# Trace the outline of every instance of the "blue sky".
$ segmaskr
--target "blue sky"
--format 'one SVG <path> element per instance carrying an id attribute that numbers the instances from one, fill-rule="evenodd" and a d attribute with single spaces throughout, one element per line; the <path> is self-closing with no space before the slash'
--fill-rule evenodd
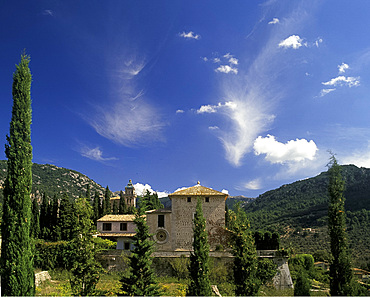
<path id="1" fill-rule="evenodd" d="M 370 103 L 369 96 L 370 76 L 369 1 L 97 1 L 15 1 L 0 2 L 0 140 L 4 144 L 11 116 L 12 98 L 11 92 L 12 76 L 24 48 L 31 57 L 33 114 L 32 135 L 34 162 L 51 164 L 76 170 L 115 191 L 123 189 L 130 178 L 138 186 L 146 184 L 158 192 L 172 192 L 181 187 L 195 185 L 199 179 L 201 184 L 219 190 L 226 190 L 232 195 L 255 197 L 266 191 L 297 180 L 311 177 L 326 170 L 330 150 L 335 153 L 339 163 L 370 167 Z M 1 149 L 0 158 L 6 159 Z"/>

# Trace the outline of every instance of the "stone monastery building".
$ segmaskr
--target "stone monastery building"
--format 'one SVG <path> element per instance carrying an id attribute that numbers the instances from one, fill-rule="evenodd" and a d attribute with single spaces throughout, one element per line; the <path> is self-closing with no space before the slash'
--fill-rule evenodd
<path id="1" fill-rule="evenodd" d="M 192 230 L 194 216 L 196 209 L 197 199 L 201 199 L 203 206 L 203 214 L 206 220 L 206 226 L 209 236 L 209 241 L 212 251 L 218 245 L 223 243 L 224 238 L 225 214 L 225 202 L 228 196 L 227 194 L 202 186 L 199 182 L 194 186 L 176 191 L 168 196 L 171 200 L 172 208 L 168 209 L 151 210 L 146 212 L 147 221 L 149 228 L 149 232 L 154 235 L 154 239 L 157 243 L 156 248 L 156 252 L 188 251 L 192 250 L 193 231 Z M 134 215 L 106 215 L 98 220 L 97 227 L 100 237 L 113 239 L 117 241 L 117 249 L 131 250 L 133 248 L 132 243 L 132 237 L 135 233 Z M 130 197 L 135 196 L 131 180 L 125 190 L 129 190 Z"/>

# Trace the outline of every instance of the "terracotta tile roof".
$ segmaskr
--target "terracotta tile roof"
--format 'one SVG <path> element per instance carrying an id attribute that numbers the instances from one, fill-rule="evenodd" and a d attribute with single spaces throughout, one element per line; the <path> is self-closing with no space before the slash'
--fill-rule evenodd
<path id="1" fill-rule="evenodd" d="M 103 237 L 132 237 L 137 234 L 135 233 L 100 233 L 96 236 Z"/>
<path id="2" fill-rule="evenodd" d="M 169 197 L 174 196 L 226 196 L 227 198 L 228 194 L 223 193 L 200 185 L 198 181 L 198 184 L 192 187 L 187 188 L 175 191 L 174 193 L 168 195 Z"/>
<path id="3" fill-rule="evenodd" d="M 103 222 L 110 221 L 108 222 L 117 221 L 133 221 L 135 219 L 135 215 L 130 214 L 127 214 L 123 215 L 106 215 L 96 221 L 105 221 Z"/>

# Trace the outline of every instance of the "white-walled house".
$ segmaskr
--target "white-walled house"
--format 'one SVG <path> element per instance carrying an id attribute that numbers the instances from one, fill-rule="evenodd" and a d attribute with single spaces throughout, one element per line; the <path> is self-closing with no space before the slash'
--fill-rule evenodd
<path id="1" fill-rule="evenodd" d="M 136 226 L 133 221 L 135 216 L 131 214 L 126 214 L 124 215 L 106 215 L 101 218 L 97 220 L 97 229 L 99 233 L 99 237 L 113 240 L 117 242 L 117 249 L 128 250 L 133 250 L 132 238 L 136 233 L 135 228 L 136 230 Z"/>

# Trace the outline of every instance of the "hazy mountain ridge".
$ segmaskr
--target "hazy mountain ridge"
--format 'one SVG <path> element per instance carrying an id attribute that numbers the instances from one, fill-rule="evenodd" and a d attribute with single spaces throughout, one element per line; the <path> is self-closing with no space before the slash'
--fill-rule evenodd
<path id="1" fill-rule="evenodd" d="M 102 195 L 105 189 L 100 185 L 85 175 L 79 172 L 49 164 L 41 164 L 33 163 L 32 170 L 32 180 L 33 184 L 32 193 L 39 197 L 41 193 L 46 192 L 50 197 L 54 195 L 61 195 L 66 192 L 71 197 L 77 197 L 86 193 L 87 184 L 91 185 L 90 186 L 91 195 L 94 195 L 95 191 L 97 191 Z M 7 160 L 0 160 L 0 188 L 1 190 L 7 174 Z M 3 191 L 0 190 L 0 202 L 3 198 Z"/>

